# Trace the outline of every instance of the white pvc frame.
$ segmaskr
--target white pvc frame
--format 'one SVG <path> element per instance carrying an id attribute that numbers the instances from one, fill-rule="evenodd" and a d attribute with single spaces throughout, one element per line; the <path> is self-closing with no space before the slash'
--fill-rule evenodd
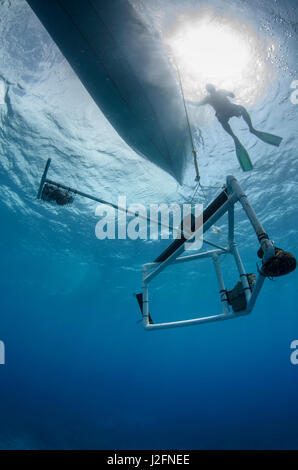
<path id="1" fill-rule="evenodd" d="M 146 330 L 151 330 L 171 328 L 194 325 L 204 323 L 230 319 L 240 316 L 249 314 L 253 308 L 264 282 L 265 277 L 260 270 L 256 283 L 252 291 L 250 289 L 247 277 L 234 237 L 234 206 L 238 201 L 242 206 L 255 231 L 264 253 L 263 261 L 267 261 L 274 256 L 274 251 L 273 242 L 269 239 L 242 189 L 234 176 L 229 175 L 227 178 L 227 186 L 226 186 L 228 197 L 226 201 L 206 222 L 203 226 L 203 234 L 216 223 L 219 218 L 228 212 L 228 245 L 227 247 L 189 255 L 180 256 L 184 251 L 184 243 L 164 261 L 144 264 L 143 269 L 142 304 L 143 326 Z M 149 308 L 149 283 L 168 266 L 174 264 L 202 259 L 203 258 L 211 258 L 213 261 L 217 277 L 220 293 L 220 298 L 222 306 L 222 312 L 218 314 L 178 321 L 162 323 L 152 323 L 150 319 Z M 236 312 L 232 311 L 228 302 L 224 281 L 218 257 L 229 252 L 234 257 L 246 298 L 246 309 L 240 312 Z M 197 231 L 186 241 L 190 242 L 195 238 Z"/>

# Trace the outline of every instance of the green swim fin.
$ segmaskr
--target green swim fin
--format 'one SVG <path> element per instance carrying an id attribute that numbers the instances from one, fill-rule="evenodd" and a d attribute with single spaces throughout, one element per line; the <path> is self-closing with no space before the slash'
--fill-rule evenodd
<path id="1" fill-rule="evenodd" d="M 249 171 L 253 169 L 253 166 L 248 153 L 239 140 L 238 142 L 235 142 L 236 152 L 238 160 L 243 171 Z"/>
<path id="2" fill-rule="evenodd" d="M 264 141 L 264 142 L 274 146 L 279 146 L 282 140 L 282 138 L 278 136 L 268 133 L 255 130 L 252 131 L 252 133 L 257 136 L 260 140 Z"/>

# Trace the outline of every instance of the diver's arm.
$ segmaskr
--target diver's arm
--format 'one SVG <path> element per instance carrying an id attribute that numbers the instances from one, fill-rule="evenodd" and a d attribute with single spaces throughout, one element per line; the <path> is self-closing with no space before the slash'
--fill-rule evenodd
<path id="1" fill-rule="evenodd" d="M 235 98 L 235 94 L 232 92 L 225 90 L 220 90 L 221 93 L 226 96 L 231 98 Z"/>
<path id="2" fill-rule="evenodd" d="M 209 98 L 208 96 L 204 98 L 198 102 L 195 102 L 195 105 L 198 106 L 203 106 L 207 104 L 209 104 Z"/>
<path id="3" fill-rule="evenodd" d="M 209 104 L 209 98 L 207 95 L 206 97 L 199 101 L 193 101 L 187 100 L 187 104 L 195 106 L 202 106 L 208 104 Z"/>

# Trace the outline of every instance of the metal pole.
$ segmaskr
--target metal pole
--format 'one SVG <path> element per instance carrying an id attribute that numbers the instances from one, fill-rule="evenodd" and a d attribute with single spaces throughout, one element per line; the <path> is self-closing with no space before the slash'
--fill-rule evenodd
<path id="1" fill-rule="evenodd" d="M 42 192 L 44 184 L 45 184 L 46 178 L 49 168 L 51 161 L 51 159 L 49 158 L 46 163 L 46 165 L 41 179 L 39 189 L 37 194 L 37 198 L 40 199 Z"/>
<path id="2" fill-rule="evenodd" d="M 220 314 L 186 320 L 165 323 L 153 324 L 149 324 L 144 328 L 147 330 L 156 330 L 173 328 L 189 326 L 206 323 L 231 319 L 236 317 L 240 315 L 231 312 L 229 313 L 222 313 Z"/>
<path id="3" fill-rule="evenodd" d="M 230 310 L 227 298 L 226 290 L 222 274 L 218 260 L 218 256 L 216 254 L 212 254 L 214 255 L 212 256 L 215 269 L 219 286 L 220 290 L 220 294 L 223 309 L 223 313 L 228 314 L 226 313 L 230 313 Z"/>
<path id="4" fill-rule="evenodd" d="M 185 262 L 192 261 L 199 259 L 211 257 L 214 254 L 219 254 L 217 255 L 225 254 L 227 253 L 220 251 L 222 250 L 210 250 L 210 251 L 184 256 L 177 258 L 173 261 L 173 265 L 174 264 Z M 158 266 L 161 263 L 155 262 L 151 262 L 153 263 L 147 263 L 142 266 L 146 266 L 147 269 L 151 269 Z"/>
<path id="5" fill-rule="evenodd" d="M 249 314 L 252 310 L 254 306 L 261 289 L 265 280 L 265 276 L 264 276 L 260 273 L 257 279 L 257 281 L 254 287 L 250 298 L 247 304 L 246 313 Z"/>
<path id="6" fill-rule="evenodd" d="M 175 251 L 164 261 L 162 262 L 147 276 L 146 281 L 148 283 L 169 265 L 173 263 L 176 258 L 184 251 L 184 243 Z M 203 232 L 207 231 L 227 210 L 230 205 L 234 204 L 237 200 L 237 196 L 233 193 L 227 200 L 203 226 Z M 189 242 L 195 237 L 196 232 L 186 241 Z"/>
<path id="7" fill-rule="evenodd" d="M 176 259 L 173 263 L 173 264 L 191 261 L 204 258 L 211 257 L 214 255 L 220 255 L 228 253 L 226 251 L 218 250 L 210 250 L 210 251 L 188 255 L 177 258 Z"/>
<path id="8" fill-rule="evenodd" d="M 39 191 L 38 192 L 38 197 L 39 199 L 42 191 L 42 188 L 45 183 L 51 184 L 68 191 L 73 192 L 73 193 L 83 197 L 108 206 L 112 207 L 116 210 L 122 211 L 131 216 L 135 216 L 135 212 L 130 211 L 125 208 L 91 195 L 75 189 L 49 179 L 44 178 L 41 182 Z M 185 234 L 188 235 L 192 235 L 182 231 L 179 227 L 175 228 L 169 225 L 165 224 L 158 220 L 151 219 L 138 213 L 138 218 L 155 223 L 160 226 L 175 231 L 180 232 L 181 235 Z M 206 243 L 213 244 L 210 242 L 206 241 Z"/>
<path id="9" fill-rule="evenodd" d="M 143 300 L 142 310 L 143 318 L 143 327 L 146 328 L 150 324 L 149 321 L 149 299 L 148 286 L 145 280 L 147 272 L 147 270 L 146 266 L 143 266 L 143 290 L 142 288 L 143 296 Z"/>
<path id="10" fill-rule="evenodd" d="M 228 231 L 229 229 L 228 235 L 229 247 L 234 241 L 234 206 L 231 206 L 228 211 Z"/>
<path id="11" fill-rule="evenodd" d="M 246 194 L 243 191 L 235 177 L 230 174 L 227 178 L 227 186 L 231 188 L 237 195 L 238 199 L 247 215 L 255 231 L 259 241 L 263 249 L 264 253 L 264 258 L 263 258 L 265 262 L 270 259 L 274 256 L 275 252 L 273 245 L 259 220 L 255 212 L 248 201 Z"/>
<path id="12" fill-rule="evenodd" d="M 245 295 L 247 304 L 251 296 L 251 292 L 249 284 L 246 273 L 236 244 L 234 241 L 231 246 L 231 251 L 234 256 L 236 263 L 240 276 L 240 280 L 241 280 Z"/>

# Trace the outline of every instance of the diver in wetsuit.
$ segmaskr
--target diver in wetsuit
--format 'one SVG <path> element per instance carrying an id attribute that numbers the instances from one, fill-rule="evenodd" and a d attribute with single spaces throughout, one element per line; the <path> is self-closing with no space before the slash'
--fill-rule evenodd
<path id="1" fill-rule="evenodd" d="M 258 138 L 267 143 L 275 146 L 279 146 L 283 138 L 267 133 L 258 131 L 253 127 L 251 119 L 247 111 L 243 106 L 232 103 L 229 99 L 236 96 L 231 92 L 223 90 L 217 90 L 212 84 L 206 84 L 206 90 L 208 91 L 209 95 L 199 102 L 194 104 L 200 106 L 208 104 L 212 106 L 216 112 L 216 116 L 219 121 L 227 133 L 232 136 L 235 144 L 237 157 L 243 170 L 247 171 L 252 169 L 252 164 L 248 154 L 236 135 L 233 132 L 229 124 L 229 119 L 234 116 L 238 117 L 242 117 L 247 124 L 251 133 L 257 136 Z"/>

